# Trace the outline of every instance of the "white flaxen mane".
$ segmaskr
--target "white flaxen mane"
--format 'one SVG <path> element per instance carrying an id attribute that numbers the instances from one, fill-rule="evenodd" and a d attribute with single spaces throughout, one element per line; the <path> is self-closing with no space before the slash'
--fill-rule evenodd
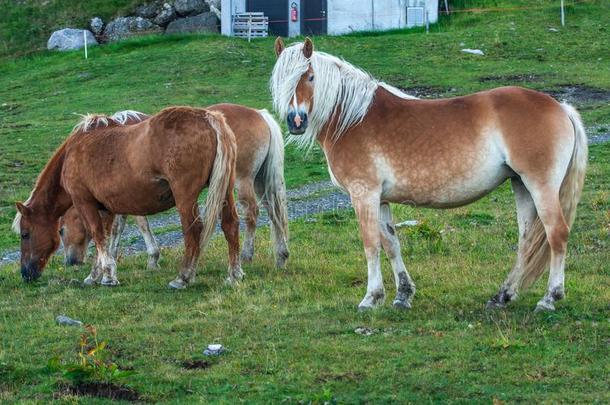
<path id="1" fill-rule="evenodd" d="M 81 120 L 77 123 L 73 129 L 73 132 L 85 132 L 102 127 L 106 127 L 111 123 L 121 126 L 124 126 L 129 119 L 132 119 L 137 122 L 145 119 L 148 117 L 146 114 L 132 110 L 123 110 L 125 111 L 120 111 L 110 116 L 95 114 L 91 114 L 81 115 Z"/>
<path id="2" fill-rule="evenodd" d="M 117 112 L 110 116 L 95 114 L 91 114 L 81 115 L 81 120 L 77 123 L 73 129 L 72 133 L 81 132 L 86 132 L 90 130 L 102 127 L 106 127 L 111 123 L 121 126 L 123 126 L 131 119 L 136 122 L 145 120 L 149 116 L 144 113 L 132 110 L 125 110 Z M 20 234 L 21 213 L 18 211 L 12 223 L 11 230 L 17 234 Z M 27 206 L 31 199 L 36 187 L 34 189 L 28 198 L 23 204 Z"/>
<path id="3" fill-rule="evenodd" d="M 375 93 L 380 85 L 393 94 L 402 98 L 415 99 L 396 88 L 373 78 L 366 72 L 341 59 L 323 52 L 315 51 L 309 59 L 303 55 L 303 43 L 297 43 L 284 49 L 278 58 L 273 70 L 270 83 L 270 88 L 273 99 L 274 108 L 283 120 L 287 118 L 289 107 L 292 103 L 297 86 L 302 76 L 308 70 L 310 63 L 313 70 L 314 80 L 313 108 L 308 115 L 309 124 L 304 134 L 296 136 L 289 136 L 287 141 L 304 148 L 310 148 L 326 123 L 332 118 L 334 113 L 338 111 L 337 124 L 330 135 L 335 141 L 349 128 L 360 123 L 366 114 L 374 98 Z"/>

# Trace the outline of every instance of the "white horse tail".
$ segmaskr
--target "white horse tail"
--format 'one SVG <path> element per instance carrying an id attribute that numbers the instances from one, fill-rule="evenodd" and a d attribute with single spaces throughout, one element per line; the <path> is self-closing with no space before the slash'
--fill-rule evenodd
<path id="1" fill-rule="evenodd" d="M 561 105 L 574 127 L 575 139 L 574 149 L 569 166 L 560 188 L 559 197 L 567 225 L 571 228 L 576 216 L 576 209 L 582 193 L 588 158 L 588 146 L 586 133 L 579 114 L 570 104 L 562 103 Z M 551 254 L 544 227 L 540 219 L 537 216 L 530 231 L 529 246 L 525 255 L 525 267 L 521 282 L 522 288 L 527 288 L 541 276 L 549 265 Z"/>
<path id="2" fill-rule="evenodd" d="M 263 109 L 257 111 L 266 123 L 269 129 L 270 139 L 270 143 L 267 156 L 255 180 L 257 190 L 263 202 L 266 206 L 272 223 L 271 232 L 276 248 L 276 254 L 286 256 L 280 260 L 285 261 L 288 255 L 287 245 L 288 239 L 288 220 L 286 190 L 284 178 L 284 144 L 281 129 L 273 117 L 268 111 Z M 279 246 L 284 248 L 278 249 Z"/>
<path id="3" fill-rule="evenodd" d="M 223 114 L 219 112 L 215 112 L 207 110 L 208 116 L 208 122 L 215 131 L 217 140 L 217 151 L 209 180 L 208 194 L 205 205 L 205 209 L 202 220 L 203 224 L 200 241 L 201 249 L 204 249 L 215 230 L 218 218 L 225 202 L 227 194 L 232 191 L 235 175 L 236 147 L 235 137 L 233 132 L 226 122 Z"/>

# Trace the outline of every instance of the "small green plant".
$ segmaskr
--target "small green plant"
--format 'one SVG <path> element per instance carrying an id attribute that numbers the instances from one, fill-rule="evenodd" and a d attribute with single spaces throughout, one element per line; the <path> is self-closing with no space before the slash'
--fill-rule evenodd
<path id="1" fill-rule="evenodd" d="M 96 328 L 92 325 L 85 325 L 86 331 L 80 336 L 78 359 L 76 362 L 62 363 L 58 356 L 53 358 L 48 362 L 48 368 L 53 371 L 61 371 L 64 377 L 76 385 L 86 382 L 103 382 L 107 384 L 111 384 L 130 375 L 134 374 L 134 371 L 128 370 L 121 370 L 110 358 L 110 353 L 107 349 L 107 342 L 98 340 Z"/>

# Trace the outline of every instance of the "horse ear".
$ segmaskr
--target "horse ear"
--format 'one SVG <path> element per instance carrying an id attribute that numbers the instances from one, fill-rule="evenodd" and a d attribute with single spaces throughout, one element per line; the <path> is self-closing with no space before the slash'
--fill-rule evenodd
<path id="1" fill-rule="evenodd" d="M 282 52 L 285 48 L 284 42 L 280 36 L 278 36 L 275 41 L 274 48 L 275 49 L 276 57 L 279 57 Z"/>
<path id="2" fill-rule="evenodd" d="M 16 202 L 16 206 L 17 210 L 22 214 L 20 215 L 24 216 L 24 217 L 29 215 L 31 211 L 30 208 L 29 208 L 22 203 L 20 202 Z"/>
<path id="3" fill-rule="evenodd" d="M 313 43 L 309 37 L 306 37 L 304 42 L 303 49 L 303 53 L 305 57 L 309 59 L 312 56 L 314 48 Z"/>

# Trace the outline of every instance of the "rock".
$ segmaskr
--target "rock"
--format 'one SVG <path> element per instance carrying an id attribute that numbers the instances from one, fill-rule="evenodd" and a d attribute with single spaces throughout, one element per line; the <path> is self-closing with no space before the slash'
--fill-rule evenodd
<path id="1" fill-rule="evenodd" d="M 182 18 L 171 22 L 166 29 L 166 34 L 203 32 L 219 32 L 218 26 L 219 22 L 215 14 L 207 12 L 191 17 Z"/>
<path id="2" fill-rule="evenodd" d="M 411 226 L 417 226 L 419 222 L 416 220 L 408 220 L 395 224 L 395 228 L 399 228 Z"/>
<path id="3" fill-rule="evenodd" d="M 183 16 L 189 16 L 199 14 L 206 11 L 209 11 L 209 7 L 204 0 L 175 0 L 174 4 L 175 10 L 176 8 L 177 13 Z"/>
<path id="4" fill-rule="evenodd" d="M 221 17 L 221 0 L 205 0 L 206 4 L 209 6 L 210 12 L 214 13 L 218 18 L 220 21 Z"/>
<path id="5" fill-rule="evenodd" d="M 158 15 L 162 7 L 161 2 L 157 1 L 152 2 L 143 4 L 137 7 L 135 11 L 135 15 L 143 18 L 150 19 Z"/>
<path id="6" fill-rule="evenodd" d="M 160 11 L 157 15 L 153 20 L 154 23 L 160 26 L 165 26 L 169 23 L 177 18 L 176 10 L 172 5 L 168 3 L 164 3 Z"/>
<path id="7" fill-rule="evenodd" d="M 462 52 L 471 54 L 475 55 L 484 56 L 484 52 L 478 49 L 470 49 L 466 48 L 461 50 Z"/>
<path id="8" fill-rule="evenodd" d="M 60 315 L 55 318 L 57 325 L 68 326 L 82 326 L 83 324 L 81 321 L 74 319 L 68 317 L 64 315 Z"/>
<path id="9" fill-rule="evenodd" d="M 205 350 L 204 350 L 203 354 L 207 356 L 217 356 L 225 352 L 225 351 L 224 347 L 220 344 L 209 344 Z"/>
<path id="10" fill-rule="evenodd" d="M 104 35 L 108 41 L 116 41 L 130 37 L 138 33 L 154 33 L 161 32 L 162 28 L 147 19 L 140 17 L 119 17 L 107 24 L 107 25 L 104 31 Z"/>
<path id="11" fill-rule="evenodd" d="M 357 334 L 365 336 L 370 336 L 376 333 L 377 331 L 376 329 L 372 329 L 367 327 L 359 327 L 354 330 L 354 332 Z"/>
<path id="12" fill-rule="evenodd" d="M 90 23 L 91 31 L 96 35 L 101 35 L 103 31 L 103 24 L 104 26 L 102 19 L 98 17 L 95 17 L 91 19 Z"/>
<path id="13" fill-rule="evenodd" d="M 97 45 L 97 41 L 91 32 L 86 30 L 66 28 L 64 29 L 53 32 L 48 41 L 47 48 L 50 50 L 57 50 L 62 51 L 75 50 L 84 47 L 84 41 L 83 32 L 85 32 L 88 46 Z"/>

